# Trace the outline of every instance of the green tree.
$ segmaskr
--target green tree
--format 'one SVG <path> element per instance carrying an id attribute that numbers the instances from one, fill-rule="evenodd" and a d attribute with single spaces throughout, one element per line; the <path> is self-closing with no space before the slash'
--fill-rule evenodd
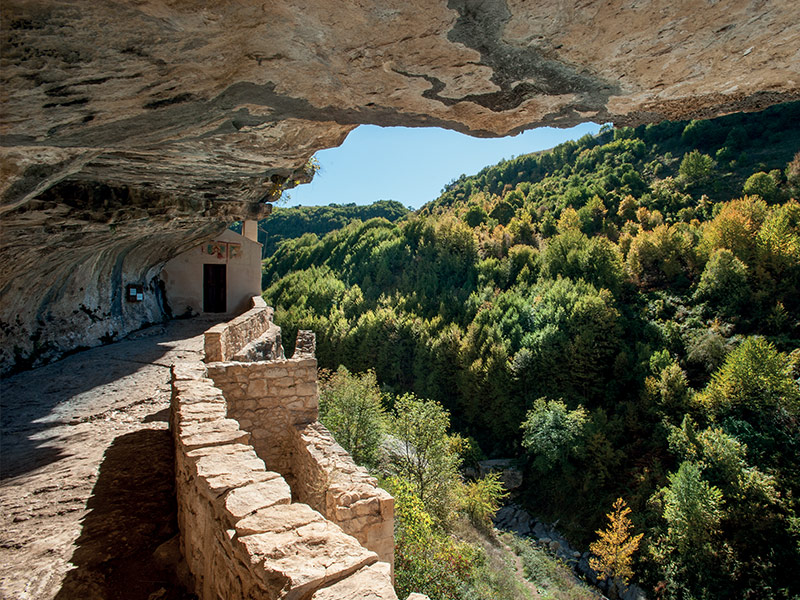
<path id="1" fill-rule="evenodd" d="M 660 225 L 651 231 L 641 231 L 631 242 L 626 261 L 628 271 L 633 279 L 639 286 L 647 288 L 682 287 L 688 284 L 694 272 L 696 258 L 691 234 L 677 226 Z"/>
<path id="2" fill-rule="evenodd" d="M 459 600 L 467 586 L 472 582 L 475 569 L 484 560 L 481 551 L 468 543 L 457 541 L 451 536 L 437 529 L 433 518 L 428 514 L 413 485 L 402 478 L 390 478 L 385 483 L 395 499 L 395 559 L 394 563 L 395 589 L 402 599 L 414 592 L 428 594 L 432 598 L 444 600 Z"/>
<path id="3" fill-rule="evenodd" d="M 704 269 L 696 290 L 696 298 L 702 301 L 707 301 L 714 307 L 719 309 L 726 315 L 734 316 L 740 314 L 751 294 L 748 283 L 748 270 L 746 265 L 741 261 L 729 250 L 725 248 L 721 248 L 714 251 Z"/>
<path id="4" fill-rule="evenodd" d="M 515 208 L 505 200 L 501 200 L 496 203 L 489 214 L 492 219 L 496 219 L 501 225 L 508 225 L 515 214 Z"/>
<path id="5" fill-rule="evenodd" d="M 428 512 L 440 523 L 447 523 L 452 516 L 454 507 L 454 493 L 459 480 L 458 469 L 461 460 L 449 434 L 449 414 L 436 402 L 417 398 L 409 393 L 396 399 L 390 432 L 401 442 L 392 457 L 393 469 L 397 476 L 408 481 Z"/>
<path id="6" fill-rule="evenodd" d="M 614 360 L 620 348 L 620 316 L 612 294 L 607 290 L 597 290 L 592 284 L 560 277 L 554 281 L 543 279 L 530 291 L 529 310 L 525 321 L 522 348 L 513 357 L 511 367 L 519 385 L 521 395 L 532 400 L 542 395 L 570 397 L 598 401 L 612 376 Z"/>
<path id="7" fill-rule="evenodd" d="M 386 426 L 380 392 L 374 371 L 368 371 L 360 375 L 352 374 L 341 365 L 335 373 L 321 377 L 319 403 L 320 421 L 326 425 L 340 445 L 350 453 L 356 463 L 370 467 L 376 464 L 380 445 Z"/>
<path id="8" fill-rule="evenodd" d="M 721 416 L 740 410 L 757 411 L 771 409 L 785 411 L 796 418 L 800 413 L 800 389 L 792 376 L 792 361 L 788 355 L 777 350 L 773 344 L 760 337 L 749 337 L 737 348 L 729 354 L 721 368 L 715 373 L 706 389 L 698 396 L 698 400 L 712 415 Z"/>
<path id="9" fill-rule="evenodd" d="M 699 549 L 710 542 L 713 536 L 717 534 L 722 514 L 723 499 L 721 491 L 703 480 L 700 468 L 694 462 L 684 461 L 680 466 L 677 472 L 669 476 L 669 485 L 664 492 L 664 506 L 663 517 L 667 523 L 669 540 L 674 543 L 680 554 L 686 554 Z"/>
<path id="10" fill-rule="evenodd" d="M 523 433 L 522 445 L 534 458 L 534 467 L 543 472 L 551 470 L 555 465 L 565 463 L 569 457 L 578 453 L 583 446 L 587 414 L 583 406 L 570 411 L 562 400 L 549 400 L 540 397 L 528 413 L 522 425 Z"/>
<path id="11" fill-rule="evenodd" d="M 464 509 L 474 525 L 485 530 L 491 530 L 492 520 L 494 516 L 499 509 L 501 501 L 508 495 L 503 486 L 500 473 L 492 472 L 483 477 L 473 481 L 466 482 L 461 491 Z"/>
<path id="12" fill-rule="evenodd" d="M 589 238 L 579 230 L 568 230 L 548 240 L 544 250 L 541 254 L 542 276 L 556 280 L 559 276 L 585 280 L 597 287 L 618 291 L 622 283 L 623 272 L 621 256 L 616 246 L 606 238 L 601 237 Z"/>
<path id="13" fill-rule="evenodd" d="M 471 227 L 476 227 L 487 221 L 488 215 L 484 208 L 475 204 L 471 204 L 468 208 L 464 216 L 464 221 Z"/>
<path id="14" fill-rule="evenodd" d="M 720 539 L 724 502 L 722 492 L 703 479 L 701 469 L 695 462 L 685 461 L 680 464 L 678 471 L 669 475 L 669 485 L 660 491 L 664 502 L 662 516 L 666 524 L 666 535 L 649 547 L 666 578 L 668 598 L 680 599 L 716 597 L 712 591 L 720 578 L 721 563 L 725 557 L 720 551 Z"/>
<path id="15" fill-rule="evenodd" d="M 693 150 L 685 155 L 679 167 L 679 173 L 682 179 L 689 185 L 695 185 L 704 183 L 710 179 L 714 166 L 714 162 L 711 157 L 696 150 Z"/>
<path id="16" fill-rule="evenodd" d="M 754 195 L 758 196 L 764 200 L 770 202 L 776 199 L 778 188 L 776 182 L 768 173 L 761 171 L 750 176 L 746 181 L 743 187 L 743 193 L 747 195 Z"/>

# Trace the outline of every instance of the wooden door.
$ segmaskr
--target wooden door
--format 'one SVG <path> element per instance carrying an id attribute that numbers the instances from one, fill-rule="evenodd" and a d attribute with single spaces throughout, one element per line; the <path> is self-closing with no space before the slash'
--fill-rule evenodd
<path id="1" fill-rule="evenodd" d="M 222 313 L 226 312 L 226 264 L 204 264 L 203 295 L 204 312 L 211 312 Z"/>

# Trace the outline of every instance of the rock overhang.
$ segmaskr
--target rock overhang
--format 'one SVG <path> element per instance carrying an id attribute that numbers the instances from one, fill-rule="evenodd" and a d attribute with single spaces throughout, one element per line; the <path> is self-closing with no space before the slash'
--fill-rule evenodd
<path id="1" fill-rule="evenodd" d="M 119 290 L 126 280 L 152 282 L 165 260 L 220 231 L 231 220 L 259 217 L 284 188 L 309 178 L 306 162 L 316 150 L 338 145 L 357 124 L 440 126 L 480 136 L 508 135 L 539 125 L 566 127 L 586 120 L 631 125 L 665 119 L 704 118 L 800 98 L 800 6 L 795 2 L 667 0 L 588 2 L 494 0 L 311 2 L 218 2 L 148 0 L 110 4 L 84 1 L 10 0 L 4 3 L 2 25 L 2 179 L 0 183 L 3 265 L 0 269 L 0 319 L 4 365 L 56 356 L 65 349 L 113 338 L 161 317 L 165 309 L 154 286 L 150 301 L 135 311 L 119 302 Z"/>

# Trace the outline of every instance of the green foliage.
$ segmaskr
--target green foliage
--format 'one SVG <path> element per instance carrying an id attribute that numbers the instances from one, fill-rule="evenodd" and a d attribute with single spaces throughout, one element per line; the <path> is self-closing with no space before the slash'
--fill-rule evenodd
<path id="1" fill-rule="evenodd" d="M 475 526 L 486 529 L 490 529 L 492 525 L 492 519 L 500 507 L 501 501 L 508 496 L 503 486 L 500 473 L 492 472 L 481 478 L 464 484 L 462 503 L 465 511 Z"/>
<path id="2" fill-rule="evenodd" d="M 466 503 L 456 470 L 469 435 L 492 457 L 522 457 L 527 482 L 516 499 L 585 546 L 605 520 L 604 509 L 622 495 L 630 501 L 636 527 L 647 534 L 635 570 L 647 592 L 662 581 L 664 598 L 786 598 L 800 593 L 798 503 L 800 496 L 800 443 L 796 355 L 800 341 L 800 204 L 788 199 L 800 192 L 800 102 L 755 113 L 731 115 L 711 121 L 669 122 L 602 132 L 542 153 L 519 156 L 450 182 L 438 198 L 413 215 L 336 222 L 335 210 L 320 220 L 337 228 L 283 240 L 264 263 L 265 298 L 276 307 L 276 319 L 288 341 L 299 327 L 317 331 L 319 365 L 373 373 L 390 398 L 408 393 L 435 401 L 459 435 L 449 432 L 438 416 L 428 418 L 441 439 L 431 458 L 415 462 L 415 443 L 427 452 L 424 439 L 409 443 L 403 474 L 430 520 L 434 536 L 467 519 L 454 516 Z M 459 580 L 462 598 L 490 597 L 486 561 Z M 705 517 L 701 548 L 693 547 L 682 524 L 695 514 Z M 413 549 L 430 576 L 442 578 L 430 558 L 444 546 Z M 396 431 L 388 444 L 404 446 Z M 396 412 L 394 423 L 414 421 Z M 560 398 L 561 406 L 539 401 Z M 444 481 L 439 487 L 427 468 Z"/>
<path id="3" fill-rule="evenodd" d="M 435 600 L 460 600 L 462 591 L 473 580 L 475 568 L 484 560 L 479 548 L 464 542 L 459 542 L 435 529 L 432 518 L 426 512 L 423 504 L 412 485 L 401 479 L 390 479 L 385 483 L 395 498 L 395 588 L 400 598 L 414 592 L 426 594 Z"/>
<path id="4" fill-rule="evenodd" d="M 659 225 L 652 231 L 642 231 L 632 241 L 627 256 L 627 268 L 634 282 L 644 288 L 686 287 L 693 277 L 696 260 L 691 233 L 676 226 Z"/>
<path id="5" fill-rule="evenodd" d="M 714 251 L 705 267 L 695 292 L 696 297 L 702 301 L 707 301 L 726 315 L 736 315 L 740 313 L 751 294 L 748 283 L 747 266 L 741 261 L 729 250 L 725 248 L 721 248 Z"/>
<path id="6" fill-rule="evenodd" d="M 531 394 L 561 395 L 594 400 L 601 398 L 619 347 L 619 314 L 612 296 L 607 290 L 598 290 L 590 284 L 569 279 L 558 279 L 553 282 L 544 280 L 532 290 L 531 309 L 526 333 L 522 339 L 522 347 L 513 358 L 512 366 L 515 376 L 532 401 Z M 540 373 L 548 373 L 544 380 Z"/>
<path id="7" fill-rule="evenodd" d="M 714 165 L 714 161 L 710 156 L 703 154 L 696 150 L 694 150 L 685 155 L 679 167 L 679 175 L 690 185 L 698 184 L 706 182 L 711 176 Z"/>
<path id="8" fill-rule="evenodd" d="M 345 367 L 341 367 L 334 373 L 321 373 L 320 378 L 319 415 L 320 420 L 331 432 L 339 444 L 350 453 L 356 463 L 370 467 L 377 463 L 379 448 L 386 426 L 380 391 L 373 370 L 360 375 L 351 374 Z"/>
<path id="9" fill-rule="evenodd" d="M 583 279 L 598 288 L 606 288 L 616 292 L 621 288 L 623 277 L 622 261 L 618 248 L 606 238 L 601 237 L 589 238 L 578 230 L 568 230 L 548 240 L 541 257 L 541 275 L 554 280 L 560 276 L 575 279 Z"/>
<path id="10" fill-rule="evenodd" d="M 488 215 L 483 207 L 475 204 L 469 206 L 464 216 L 465 222 L 471 227 L 476 227 L 486 222 Z"/>
<path id="11" fill-rule="evenodd" d="M 447 523 L 452 519 L 455 502 L 454 494 L 458 480 L 459 455 L 452 446 L 452 438 L 448 435 L 449 423 L 449 414 L 436 402 L 419 399 L 409 393 L 396 399 L 394 406 L 395 414 L 391 420 L 390 431 L 400 442 L 398 450 L 392 455 L 393 469 L 397 476 L 410 483 L 412 490 L 421 501 L 426 511 L 434 517 L 437 523 Z"/>
<path id="12" fill-rule="evenodd" d="M 778 189 L 777 184 L 773 178 L 769 174 L 762 171 L 751 175 L 746 181 L 743 187 L 743 193 L 747 195 L 756 195 L 769 202 L 775 199 Z"/>
<path id="13" fill-rule="evenodd" d="M 524 432 L 522 446 L 534 456 L 534 463 L 537 469 L 544 472 L 550 470 L 557 464 L 566 462 L 568 458 L 580 452 L 584 444 L 587 413 L 582 407 L 569 411 L 563 401 L 540 398 L 535 402 L 532 410 L 528 412 L 522 426 Z"/>
<path id="14" fill-rule="evenodd" d="M 266 258 L 272 255 L 282 241 L 298 238 L 310 232 L 319 236 L 340 228 L 356 220 L 365 221 L 374 218 L 384 218 L 392 223 L 406 216 L 410 211 L 398 202 L 390 200 L 379 200 L 369 205 L 359 206 L 352 204 L 333 204 L 326 206 L 283 208 L 277 206 L 268 217 L 259 221 L 258 228 L 259 242 L 263 245 L 262 256 Z"/>
<path id="15" fill-rule="evenodd" d="M 792 376 L 792 364 L 788 355 L 777 351 L 774 345 L 760 337 L 752 337 L 745 340 L 740 346 L 730 353 L 720 370 L 715 373 L 709 386 L 698 397 L 698 401 L 713 415 L 718 417 L 742 410 L 780 410 L 794 416 L 800 415 L 800 389 Z"/>
<path id="16" fill-rule="evenodd" d="M 719 532 L 719 526 L 723 516 L 722 509 L 724 503 L 722 493 L 717 487 L 709 485 L 702 477 L 700 468 L 694 462 L 684 461 L 680 466 L 677 472 L 669 476 L 669 486 L 663 490 L 663 501 L 664 505 L 663 516 L 667 524 L 666 544 L 675 549 L 680 556 L 687 558 L 694 553 L 706 554 L 711 552 L 710 545 Z"/>

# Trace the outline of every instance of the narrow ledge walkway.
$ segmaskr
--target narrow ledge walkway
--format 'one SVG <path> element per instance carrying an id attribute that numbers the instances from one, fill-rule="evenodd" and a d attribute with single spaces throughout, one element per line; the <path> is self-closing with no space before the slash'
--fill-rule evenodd
<path id="1" fill-rule="evenodd" d="M 170 366 L 178 359 L 202 359 L 203 332 L 218 321 L 193 319 L 173 321 L 141 331 L 120 342 L 80 352 L 54 363 L 0 381 L 0 598 L 9 600 L 136 599 L 180 600 L 186 597 L 170 570 L 169 552 L 153 552 L 177 533 L 172 442 L 167 427 L 170 393 Z"/>

